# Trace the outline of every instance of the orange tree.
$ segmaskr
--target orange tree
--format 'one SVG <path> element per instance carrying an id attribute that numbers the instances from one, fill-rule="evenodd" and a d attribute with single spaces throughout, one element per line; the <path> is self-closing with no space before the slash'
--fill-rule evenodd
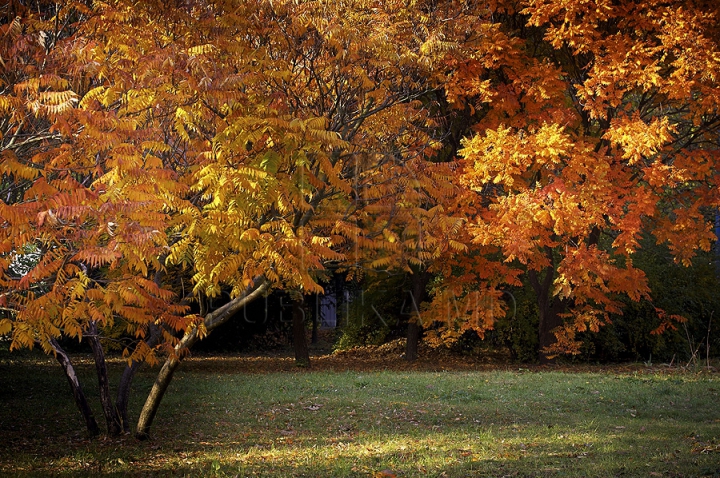
<path id="1" fill-rule="evenodd" d="M 635 300 L 650 296 L 645 274 L 632 264 L 642 231 L 650 231 L 659 242 L 667 242 L 677 261 L 688 265 L 698 247 L 707 251 L 714 238 L 710 222 L 718 206 L 718 157 L 720 55 L 717 2 L 673 1 L 636 2 L 531 0 L 526 2 L 496 2 L 495 20 L 503 24 L 494 44 L 495 52 L 476 61 L 472 71 L 464 75 L 464 84 L 474 80 L 478 108 L 484 108 L 484 118 L 474 126 L 477 133 L 465 141 L 461 154 L 464 159 L 463 183 L 472 189 L 491 198 L 469 227 L 475 244 L 500 248 L 503 260 L 522 270 L 535 291 L 539 308 L 541 357 L 562 352 L 578 353 L 577 332 L 596 329 L 609 321 L 609 313 L 621 313 L 616 294 L 625 294 Z M 662 329 L 682 317 L 665 317 Z"/>
<path id="2" fill-rule="evenodd" d="M 0 230 L 2 283 L 0 333 L 12 332 L 12 348 L 40 346 L 45 352 L 54 353 L 63 367 L 90 433 L 100 432 L 69 358 L 58 342 L 59 337 L 86 339 L 92 348 L 98 375 L 101 402 L 109 433 L 115 434 L 128 427 L 126 414 L 132 366 L 123 378 L 115 405 L 111 396 L 101 335 L 122 333 L 137 340 L 123 350 L 130 363 L 155 359 L 155 347 L 172 346 L 174 332 L 184 329 L 193 317 L 185 316 L 185 307 L 172 304 L 172 292 L 157 285 L 154 275 L 161 270 L 160 258 L 168 243 L 169 211 L 185 188 L 160 168 L 150 166 L 153 159 L 139 153 L 144 137 L 135 134 L 142 123 L 119 98 L 113 111 L 96 111 L 87 105 L 95 82 L 107 81 L 102 74 L 91 75 L 79 72 L 71 61 L 75 51 L 94 46 L 79 34 L 93 12 L 83 3 L 48 2 L 29 10 L 13 2 L 3 27 L 2 64 L 2 90 L 0 109 L 3 118 L 2 161 L 3 200 L 0 212 L 3 221 Z"/>
<path id="3" fill-rule="evenodd" d="M 21 154 L 3 150 L 3 180 L 22 191 L 21 200 L 3 202 L 4 333 L 12 332 L 12 348 L 37 344 L 63 358 L 58 337 L 88 338 L 95 352 L 109 432 L 127 429 L 127 414 L 118 416 L 109 397 L 102 345 L 117 326 L 136 339 L 124 350 L 129 362 L 121 381 L 126 390 L 138 364 L 168 353 L 141 414 L 137 434 L 145 436 L 180 358 L 199 338 L 227 320 L 251 300 L 277 287 L 291 291 L 296 300 L 295 323 L 302 295 L 320 290 L 318 283 L 329 264 L 357 273 L 377 259 L 405 267 L 409 262 L 384 256 L 405 253 L 409 246 L 397 249 L 391 222 L 410 217 L 409 211 L 430 211 L 440 230 L 447 229 L 439 208 L 432 210 L 428 199 L 448 196 L 450 171 L 424 161 L 433 144 L 433 113 L 423 100 L 430 92 L 441 89 L 449 70 L 437 57 L 447 23 L 431 14 L 431 5 L 391 3 L 202 2 L 116 2 L 51 6 L 44 18 L 24 11 L 22 34 L 35 41 L 54 23 L 74 27 L 50 48 L 35 54 L 34 67 L 7 66 L 8 71 L 21 68 L 24 76 L 2 94 L 3 112 L 17 131 L 24 128 L 25 117 L 46 125 L 49 136 Z M 12 266 L 27 248 L 37 253 L 37 263 L 21 275 Z M 206 300 L 228 290 L 231 300 L 219 309 L 208 310 Z M 187 314 L 187 303 L 198 302 L 199 315 Z M 405 236 L 430 237 L 407 229 Z M 193 285 L 183 289 L 184 277 Z"/>

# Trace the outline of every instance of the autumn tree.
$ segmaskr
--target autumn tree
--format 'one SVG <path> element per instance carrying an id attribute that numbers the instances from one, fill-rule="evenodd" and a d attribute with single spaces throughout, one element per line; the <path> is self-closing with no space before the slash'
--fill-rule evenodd
<path id="1" fill-rule="evenodd" d="M 504 261 L 522 268 L 536 293 L 540 314 L 540 354 L 578 351 L 575 332 L 596 329 L 609 321 L 609 313 L 621 313 L 616 294 L 626 294 L 635 301 L 650 294 L 644 273 L 633 265 L 633 257 L 644 229 L 669 246 L 678 261 L 688 264 L 697 248 L 707 250 L 715 239 L 711 229 L 712 212 L 718 208 L 718 74 L 720 66 L 716 3 L 696 1 L 618 2 L 558 2 L 551 0 L 532 0 L 519 5 L 512 2 L 498 3 L 495 17 L 503 25 L 494 45 L 495 52 L 476 64 L 472 75 L 487 113 L 461 151 L 466 169 L 461 180 L 480 195 L 492 191 L 492 202 L 478 214 L 471 228 L 475 243 L 500 247 Z"/>
<path id="2" fill-rule="evenodd" d="M 12 348 L 39 346 L 60 360 L 91 434 L 99 432 L 68 355 L 60 348 L 59 337 L 83 339 L 91 345 L 95 359 L 102 405 L 109 433 L 116 434 L 128 429 L 127 406 L 131 376 L 140 361 L 155 360 L 156 345 L 160 348 L 174 344 L 173 332 L 184 329 L 192 318 L 184 316 L 185 307 L 173 304 L 172 292 L 159 286 L 154 279 L 161 270 L 160 259 L 167 244 L 168 210 L 178 202 L 172 200 L 185 187 L 169 179 L 167 172 L 151 167 L 152 159 L 143 154 L 142 138 L 134 135 L 140 122 L 121 100 L 111 112 L 89 109 L 94 83 L 103 81 L 101 73 L 81 71 L 72 62 L 80 50 L 93 47 L 81 33 L 94 13 L 83 3 L 49 3 L 36 10 L 16 5 L 15 17 L 5 25 L 3 93 L 0 102 L 5 127 L 1 165 L 5 190 L 2 208 L 2 303 L 6 316 L 0 322 L 3 333 L 12 330 Z M 130 363 L 120 384 L 116 402 L 111 398 L 102 335 L 122 333 L 137 339 L 123 350 Z M 17 267 L 29 253 L 36 258 L 24 271 Z"/>
<path id="3" fill-rule="evenodd" d="M 57 140 L 20 157 L 3 154 L 3 167 L 9 182 L 22 178 L 29 184 L 21 202 L 3 204 L 5 272 L 23 246 L 38 243 L 40 261 L 22 277 L 5 274 L 5 304 L 11 312 L 2 325 L 12 331 L 13 347 L 40 345 L 50 353 L 58 336 L 85 338 L 93 345 L 99 369 L 103 369 L 102 338 L 118 325 L 137 339 L 125 351 L 129 363 L 122 381 L 126 384 L 141 361 L 153 361 L 159 352 L 168 354 L 139 419 L 138 434 L 145 437 L 163 395 L 181 358 L 196 341 L 230 318 L 247 303 L 277 287 L 289 291 L 299 304 L 305 294 L 316 292 L 329 264 L 356 276 L 368 267 L 410 264 L 405 258 L 409 244 L 431 244 L 427 231 L 407 229 L 404 247 L 394 246 L 397 234 L 390 225 L 420 210 L 443 228 L 454 227 L 431 203 L 450 195 L 452 170 L 425 162 L 434 141 L 432 115 L 422 98 L 442 86 L 449 70 L 432 55 L 443 48 L 437 37 L 444 24 L 422 4 L 251 2 L 114 2 L 81 9 L 75 30 L 42 57 L 43 71 L 28 70 L 26 83 L 3 96 L 8 114 L 42 115 Z M 115 432 L 118 424 L 105 380 L 101 388 L 110 431 Z M 224 291 L 232 300 L 216 310 L 207 310 L 208 300 Z M 199 319 L 182 313 L 191 302 L 198 303 Z M 303 324 L 297 324 L 299 341 L 305 340 Z M 31 39 L 40 36 L 43 26 L 30 33 Z"/>

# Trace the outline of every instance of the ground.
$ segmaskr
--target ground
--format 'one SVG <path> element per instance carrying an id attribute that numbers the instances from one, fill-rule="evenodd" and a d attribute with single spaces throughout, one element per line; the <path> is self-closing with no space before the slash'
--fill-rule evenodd
<path id="1" fill-rule="evenodd" d="M 635 364 L 605 366 L 568 364 L 535 366 L 505 363 L 502 357 L 470 358 L 427 349 L 415 364 L 403 361 L 401 342 L 378 347 L 366 347 L 329 355 L 317 350 L 310 370 L 297 368 L 289 354 L 191 356 L 180 367 L 159 412 L 150 441 L 140 442 L 131 436 L 87 438 L 57 363 L 38 354 L 0 355 L 0 475 L 17 476 L 371 476 L 399 477 L 526 476 L 653 476 L 680 477 L 720 475 L 720 375 L 714 368 Z M 133 392 L 132 412 L 135 417 L 158 369 L 145 368 L 137 377 Z M 87 356 L 77 366 L 87 392 L 99 416 L 92 365 Z M 116 375 L 123 364 L 114 358 L 110 364 Z"/>

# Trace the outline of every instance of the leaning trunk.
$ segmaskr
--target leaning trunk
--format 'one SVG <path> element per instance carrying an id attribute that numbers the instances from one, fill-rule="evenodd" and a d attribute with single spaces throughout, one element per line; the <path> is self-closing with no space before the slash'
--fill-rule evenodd
<path id="1" fill-rule="evenodd" d="M 303 300 L 302 295 L 298 295 L 292 302 L 293 343 L 295 355 L 296 365 L 303 367 L 310 367 L 310 360 L 309 351 L 306 334 L 305 315 L 303 308 Z"/>
<path id="2" fill-rule="evenodd" d="M 110 388 L 107 367 L 105 359 L 103 347 L 100 341 L 98 329 L 96 323 L 91 321 L 90 323 L 89 332 L 86 336 L 92 348 L 98 381 L 101 402 L 106 421 L 108 434 L 111 436 L 116 436 L 120 434 L 122 430 L 121 420 L 117 410 L 114 405 L 110 393 Z"/>
<path id="3" fill-rule="evenodd" d="M 100 434 L 100 429 L 87 401 L 74 368 L 67 353 L 63 350 L 55 339 L 51 339 L 50 341 L 58 361 L 62 367 L 70 385 L 76 404 L 85 421 L 88 432 L 92 436 L 96 436 Z"/>
<path id="4" fill-rule="evenodd" d="M 186 331 L 184 336 L 176 346 L 173 354 L 167 358 L 160 371 L 146 400 L 138 420 L 136 435 L 139 439 L 145 439 L 149 437 L 149 431 L 162 399 L 172 379 L 174 372 L 180 363 L 180 359 L 192 346 L 199 338 L 196 327 Z M 206 314 L 203 320 L 203 324 L 208 334 L 217 327 L 226 322 L 244 307 L 269 289 L 270 283 L 260 276 L 243 294 L 211 313 Z"/>
<path id="5" fill-rule="evenodd" d="M 179 354 L 190 348 L 198 339 L 197 329 L 192 329 L 190 332 L 186 333 L 181 341 L 175 348 L 175 355 L 168 357 L 163 365 L 147 398 L 139 417 L 137 426 L 136 437 L 140 439 L 147 439 L 149 436 L 149 431 L 162 399 L 172 379 L 174 373 L 180 363 Z"/>

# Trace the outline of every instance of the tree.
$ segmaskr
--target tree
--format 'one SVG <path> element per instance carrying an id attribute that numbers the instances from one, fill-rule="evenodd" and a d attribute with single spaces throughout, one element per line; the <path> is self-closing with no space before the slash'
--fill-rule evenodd
<path id="1" fill-rule="evenodd" d="M 36 11 L 21 8 L 5 27 L 3 91 L 0 97 L 0 113 L 4 115 L 2 171 L 5 190 L 0 237 L 3 255 L 0 261 L 4 294 L 0 297 L 6 316 L 0 322 L 2 333 L 12 332 L 12 348 L 40 346 L 48 353 L 54 353 L 63 367 L 90 433 L 99 432 L 68 355 L 60 347 L 59 336 L 88 340 L 94 353 L 102 405 L 109 433 L 116 434 L 127 428 L 127 399 L 133 367 L 129 366 L 118 390 L 117 405 L 112 401 L 100 332 L 116 329 L 137 338 L 135 345 L 124 349 L 130 363 L 155 359 L 155 346 L 171 345 L 174 340 L 170 334 L 185 327 L 192 318 L 184 316 L 185 307 L 172 304 L 172 292 L 157 285 L 152 277 L 160 268 L 159 259 L 166 244 L 166 198 L 178 190 L 156 169 L 139 170 L 122 163 L 120 150 L 136 161 L 132 145 L 126 141 L 137 125 L 123 116 L 122 106 L 112 113 L 121 120 L 86 109 L 88 90 L 94 79 L 77 71 L 76 64 L 67 61 L 83 39 L 78 34 L 91 16 L 91 11 L 82 3 L 59 4 L 47 3 Z M 31 250 L 36 259 L 18 274 L 19 253 Z M 103 122 L 112 123 L 113 133 L 99 140 Z M 158 324 L 162 324 L 168 341 L 159 341 Z"/>
<path id="2" fill-rule="evenodd" d="M 230 318 L 248 302 L 278 287 L 298 297 L 319 291 L 328 264 L 357 275 L 385 249 L 406 255 L 393 245 L 393 232 L 373 222 L 392 205 L 392 195 L 406 194 L 400 208 L 410 212 L 423 197 L 407 180 L 408 171 L 425 169 L 424 152 L 430 148 L 433 119 L 420 98 L 442 86 L 448 72 L 444 65 L 433 63 L 434 40 L 446 23 L 427 15 L 430 5 L 405 5 L 400 2 L 371 7 L 363 2 L 321 5 L 290 2 L 145 2 L 115 1 L 84 9 L 71 34 L 45 53 L 43 72 L 32 70 L 22 88 L 4 96 L 8 112 L 41 112 L 57 141 L 20 158 L 3 155 L 3 166 L 8 182 L 23 178 L 29 185 L 22 202 L 4 205 L 3 247 L 7 272 L 13 252 L 36 242 L 41 253 L 38 265 L 21 277 L 5 276 L 5 304 L 13 312 L 2 324 L 13 333 L 13 348 L 40 343 L 49 353 L 58 336 L 85 337 L 93 345 L 101 378 L 104 374 L 102 340 L 118 324 L 137 339 L 127 346 L 128 365 L 122 383 L 128 383 L 139 363 L 168 354 L 140 417 L 137 435 L 146 436 L 161 399 L 183 354 L 199 339 Z M 205 310 L 204 304 L 225 289 L 230 291 L 231 301 L 216 310 Z M 101 380 L 102 398 L 113 433 L 117 429 L 106 382 Z M 199 302 L 200 316 L 185 313 L 191 301 Z M 194 287 L 183 292 L 185 273 Z"/>
<path id="3" fill-rule="evenodd" d="M 668 243 L 677 260 L 687 265 L 698 248 L 707 250 L 714 238 L 707 213 L 717 208 L 718 125 L 718 73 L 720 66 L 716 4 L 711 2 L 557 2 L 550 0 L 532 0 L 520 10 L 498 5 L 497 14 L 503 25 L 492 64 L 478 64 L 473 73 L 483 79 L 485 118 L 475 127 L 478 133 L 464 143 L 465 183 L 479 193 L 493 188 L 492 204 L 480 213 L 471 229 L 477 243 L 499 246 L 504 260 L 523 268 L 538 297 L 541 353 L 579 352 L 576 331 L 595 330 L 610 319 L 608 313 L 621 313 L 615 294 L 626 294 L 635 301 L 649 296 L 645 275 L 632 264 L 643 230 L 649 230 L 659 241 Z M 606 248 L 600 238 L 609 238 Z"/>

